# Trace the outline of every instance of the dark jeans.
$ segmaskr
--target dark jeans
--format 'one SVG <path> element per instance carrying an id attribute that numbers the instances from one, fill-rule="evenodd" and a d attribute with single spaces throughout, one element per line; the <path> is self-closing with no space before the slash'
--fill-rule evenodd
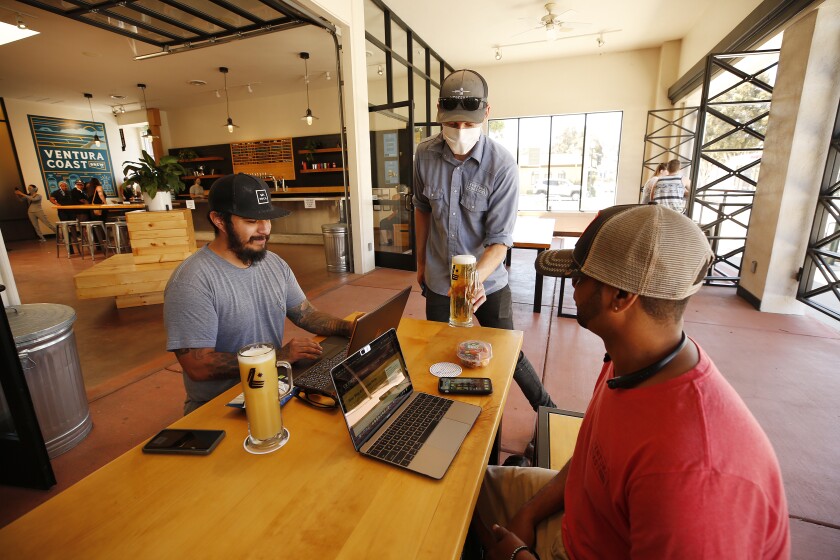
<path id="1" fill-rule="evenodd" d="M 513 330 L 512 305 L 511 291 L 508 285 L 504 288 L 488 296 L 487 299 L 475 313 L 481 326 Z M 524 353 L 520 351 L 514 374 L 514 379 L 535 411 L 541 406 L 556 407 L 544 387 L 538 375 Z M 450 297 L 438 294 L 425 289 L 427 320 L 442 322 L 448 322 L 450 313 Z"/>

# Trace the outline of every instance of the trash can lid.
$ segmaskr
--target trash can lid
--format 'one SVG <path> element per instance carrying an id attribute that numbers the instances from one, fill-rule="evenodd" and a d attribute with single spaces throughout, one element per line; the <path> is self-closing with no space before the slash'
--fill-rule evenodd
<path id="1" fill-rule="evenodd" d="M 325 224 L 321 225 L 323 233 L 347 233 L 347 223 L 333 223 L 331 224 Z"/>
<path id="2" fill-rule="evenodd" d="M 15 341 L 16 345 L 34 341 L 51 335 L 60 333 L 70 328 L 76 317 L 74 309 L 65 305 L 50 303 L 42 303 L 38 304 L 25 304 L 6 308 L 6 313 Z"/>

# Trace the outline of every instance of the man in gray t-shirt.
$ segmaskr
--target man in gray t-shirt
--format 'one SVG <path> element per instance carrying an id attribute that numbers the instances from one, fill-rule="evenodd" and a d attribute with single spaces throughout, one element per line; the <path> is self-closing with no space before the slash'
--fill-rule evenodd
<path id="1" fill-rule="evenodd" d="M 174 351 L 182 367 L 186 392 L 185 415 L 240 382 L 236 353 L 242 346 L 256 342 L 272 342 L 277 349 L 277 358 L 293 362 L 306 358 L 317 358 L 321 353 L 320 345 L 309 338 L 293 338 L 283 347 L 284 320 L 287 316 L 295 325 L 316 334 L 350 336 L 353 324 L 317 310 L 307 299 L 286 262 L 266 249 L 272 220 L 290 213 L 271 204 L 269 188 L 264 181 L 245 174 L 224 176 L 215 182 L 209 194 L 210 219 L 216 234 L 214 240 L 186 260 L 173 272 L 165 291 L 164 318 L 167 331 L 167 350 Z"/>

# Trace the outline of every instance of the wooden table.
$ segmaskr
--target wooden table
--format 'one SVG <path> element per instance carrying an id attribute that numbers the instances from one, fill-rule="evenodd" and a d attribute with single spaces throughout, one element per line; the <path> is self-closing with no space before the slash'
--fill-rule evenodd
<path id="1" fill-rule="evenodd" d="M 477 338 L 492 343 L 494 357 L 486 368 L 466 371 L 466 375 L 491 377 L 495 391 L 490 396 L 455 397 L 481 406 L 483 410 L 442 481 L 433 480 L 356 454 L 339 411 L 316 410 L 294 399 L 283 407 L 283 418 L 291 439 L 282 449 L 267 455 L 250 455 L 242 449 L 248 426 L 244 412 L 223 405 L 241 391 L 238 385 L 176 423 L 172 427 L 224 429 L 227 435 L 209 456 L 145 455 L 136 447 L 0 531 L 0 549 L 6 558 L 287 558 L 310 559 L 334 558 L 455 559 L 459 556 L 505 402 L 523 337 L 521 332 L 487 328 L 452 328 L 447 324 L 403 318 L 398 333 L 415 389 L 436 394 L 437 378 L 428 373 L 429 366 L 439 361 L 454 361 L 457 342 Z"/>
<path id="2" fill-rule="evenodd" d="M 543 250 L 550 249 L 554 233 L 554 218 L 542 218 L 527 216 L 519 216 L 513 231 L 513 248 L 535 249 L 538 257 Z M 543 275 L 536 272 L 533 306 L 533 312 L 540 313 L 541 309 L 543 281 Z M 507 250 L 506 265 L 511 266 L 511 249 Z"/>

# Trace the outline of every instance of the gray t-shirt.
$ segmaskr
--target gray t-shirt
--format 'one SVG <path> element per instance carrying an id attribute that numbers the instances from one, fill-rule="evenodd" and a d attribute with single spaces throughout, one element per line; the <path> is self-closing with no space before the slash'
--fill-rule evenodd
<path id="1" fill-rule="evenodd" d="M 165 289 L 164 318 L 167 331 L 167 350 L 172 351 L 183 348 L 213 348 L 217 351 L 235 353 L 244 345 L 256 342 L 271 342 L 278 350 L 282 345 L 286 310 L 299 306 L 306 298 L 287 263 L 270 251 L 264 259 L 243 270 L 226 261 L 205 246 L 183 262 L 173 273 Z M 229 379 L 205 381 L 193 381 L 183 373 L 186 392 L 185 415 L 239 382 L 238 375 Z"/>

